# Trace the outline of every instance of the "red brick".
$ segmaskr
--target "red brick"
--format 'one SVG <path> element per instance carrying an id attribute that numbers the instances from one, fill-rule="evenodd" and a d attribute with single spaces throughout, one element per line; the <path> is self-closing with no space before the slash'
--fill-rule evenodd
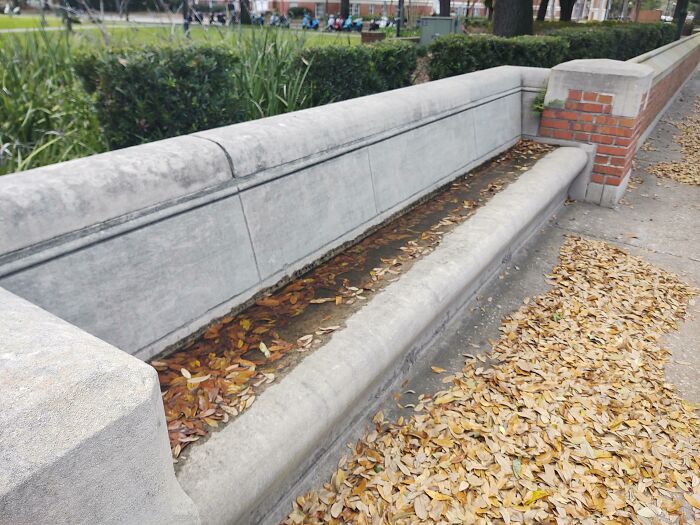
<path id="1" fill-rule="evenodd" d="M 610 164 L 614 166 L 626 166 L 631 163 L 630 162 L 624 158 L 622 157 L 610 157 Z"/>
<path id="2" fill-rule="evenodd" d="M 606 104 L 612 104 L 613 99 L 613 95 L 609 95 L 599 94 L 597 100 L 599 103 Z"/>
<path id="3" fill-rule="evenodd" d="M 595 143 L 601 144 L 605 144 L 609 145 L 614 143 L 614 141 L 613 137 L 605 135 L 596 134 L 592 134 L 591 137 L 591 141 Z"/>
<path id="4" fill-rule="evenodd" d="M 577 115 L 577 119 L 578 121 L 589 122 L 593 122 L 594 120 L 594 115 L 589 114 L 585 113 L 578 113 Z"/>
<path id="5" fill-rule="evenodd" d="M 578 114 L 579 113 L 572 112 L 570 111 L 558 110 L 555 118 L 563 119 L 568 120 L 577 120 Z"/>
<path id="6" fill-rule="evenodd" d="M 598 98 L 598 93 L 594 92 L 583 92 L 583 100 L 589 102 L 596 102 Z"/>
<path id="7" fill-rule="evenodd" d="M 569 90 L 567 99 L 571 100 L 575 100 L 577 101 L 581 100 L 583 92 L 579 90 Z"/>
<path id="8" fill-rule="evenodd" d="M 605 180 L 605 184 L 608 185 L 615 186 L 619 186 L 621 182 L 622 178 L 623 177 L 613 176 L 606 176 Z"/>
<path id="9" fill-rule="evenodd" d="M 573 133 L 570 131 L 558 130 L 554 130 L 554 138 L 565 140 L 572 140 L 573 138 Z"/>
<path id="10" fill-rule="evenodd" d="M 627 128 L 614 127 L 610 127 L 608 134 L 610 134 L 619 137 L 633 137 L 635 134 L 635 130 Z"/>
<path id="11" fill-rule="evenodd" d="M 550 108 L 545 108 L 542 114 L 542 118 L 557 118 L 558 110 Z"/>
<path id="12" fill-rule="evenodd" d="M 595 131 L 595 127 L 593 124 L 589 123 L 573 123 L 571 127 L 572 130 L 577 131 L 581 131 L 590 132 Z"/>
<path id="13" fill-rule="evenodd" d="M 580 111 L 582 110 L 583 104 L 578 102 L 567 100 L 565 103 L 565 109 L 569 110 Z"/>
<path id="14" fill-rule="evenodd" d="M 612 166 L 600 165 L 596 164 L 593 169 L 596 173 L 600 173 L 608 175 L 615 175 L 619 176 L 623 175 L 624 171 L 623 167 L 616 166 Z"/>
<path id="15" fill-rule="evenodd" d="M 554 130 L 547 128 L 540 128 L 539 133 L 540 136 L 546 137 L 550 137 L 550 138 L 554 136 Z"/>
<path id="16" fill-rule="evenodd" d="M 603 105 L 602 108 L 601 112 L 607 114 L 611 114 L 612 110 L 612 106 L 608 104 L 607 105 Z"/>
<path id="17" fill-rule="evenodd" d="M 615 126 L 618 122 L 616 118 L 608 116 L 602 115 L 598 115 L 600 116 L 595 116 L 595 120 L 596 124 L 606 125 L 610 125 Z"/>
<path id="18" fill-rule="evenodd" d="M 614 144 L 620 146 L 629 146 L 633 143 L 632 139 L 628 138 L 620 137 L 616 137 L 614 140 Z"/>
<path id="19" fill-rule="evenodd" d="M 595 163 L 597 164 L 604 165 L 609 164 L 611 157 L 610 157 L 606 155 L 596 155 L 595 158 Z"/>
<path id="20" fill-rule="evenodd" d="M 566 120 L 550 119 L 542 119 L 540 123 L 541 126 L 546 127 L 558 129 L 569 129 L 570 122 Z"/>
<path id="21" fill-rule="evenodd" d="M 605 182 L 605 178 L 603 175 L 599 175 L 594 173 L 591 176 L 591 182 L 599 183 L 600 184 L 604 184 Z"/>
<path id="22" fill-rule="evenodd" d="M 602 154 L 607 154 L 611 155 L 624 157 L 628 151 L 627 148 L 617 147 L 612 146 L 600 145 L 597 149 L 597 153 Z"/>
<path id="23" fill-rule="evenodd" d="M 580 104 L 581 108 L 581 111 L 583 111 L 591 113 L 599 113 L 603 112 L 604 106 L 600 104 L 594 103 L 582 103 L 584 104 Z"/>
<path id="24" fill-rule="evenodd" d="M 590 140 L 590 135 L 591 134 L 578 132 L 574 134 L 574 139 L 578 141 L 587 142 L 591 141 Z"/>
<path id="25" fill-rule="evenodd" d="M 636 119 L 628 118 L 619 118 L 618 121 L 618 125 L 624 127 L 633 128 L 637 124 L 637 120 Z"/>

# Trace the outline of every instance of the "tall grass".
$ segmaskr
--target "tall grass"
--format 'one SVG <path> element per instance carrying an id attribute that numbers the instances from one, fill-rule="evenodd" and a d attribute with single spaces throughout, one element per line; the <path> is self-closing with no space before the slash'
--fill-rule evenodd
<path id="1" fill-rule="evenodd" d="M 159 48 L 185 49 L 196 58 L 203 58 L 199 45 L 215 44 L 227 47 L 238 57 L 235 66 L 219 75 L 230 75 L 231 82 L 227 86 L 227 96 L 207 94 L 206 86 L 199 84 L 194 95 L 206 97 L 212 111 L 221 114 L 220 106 L 235 98 L 235 118 L 223 121 L 206 117 L 197 129 L 266 117 L 305 108 L 311 105 L 308 77 L 309 65 L 300 53 L 310 38 L 290 31 L 265 28 L 223 28 L 200 35 L 199 42 L 187 41 L 177 27 L 156 30 L 120 29 L 109 30 L 109 39 L 102 39 L 97 31 L 87 30 L 71 33 L 60 31 L 45 31 L 0 35 L 0 175 L 98 153 L 109 149 L 108 137 L 114 123 L 104 118 L 104 99 L 131 97 L 133 104 L 121 104 L 117 111 L 125 114 L 122 120 L 136 117 L 140 124 L 135 144 L 191 131 L 169 126 L 172 132 L 153 136 L 143 132 L 141 124 L 150 118 L 149 114 L 162 116 L 165 110 L 162 104 L 150 104 L 154 90 L 164 97 L 170 90 L 164 89 L 148 75 L 129 77 L 128 72 L 139 60 L 124 60 L 125 52 L 131 57 L 145 56 Z M 119 78 L 111 84 L 97 73 L 81 80 L 76 70 L 80 64 L 78 56 L 87 53 L 93 54 L 97 63 L 113 63 L 112 72 Z M 179 85 L 198 76 L 172 58 L 181 55 L 171 51 L 158 59 L 161 69 L 167 70 L 169 80 Z M 84 87 L 92 83 L 94 92 L 99 87 L 108 93 L 88 93 Z M 191 125 L 193 121 L 187 111 L 181 111 Z M 181 97 L 172 103 L 187 104 Z M 213 82 L 210 74 L 204 81 Z"/>
<path id="2" fill-rule="evenodd" d="M 61 31 L 49 32 L 39 31 L 16 36 L 5 35 L 0 42 L 0 175 L 92 154 L 106 149 L 90 98 L 83 89 L 72 68 L 72 52 L 69 37 Z"/>
<path id="3" fill-rule="evenodd" d="M 304 89 L 309 64 L 300 62 L 300 53 L 304 45 L 304 39 L 291 34 L 267 29 L 249 32 L 240 38 L 238 46 L 240 61 L 236 76 L 237 84 L 244 120 L 250 120 L 298 110 L 308 106 L 309 102 L 308 90 Z"/>

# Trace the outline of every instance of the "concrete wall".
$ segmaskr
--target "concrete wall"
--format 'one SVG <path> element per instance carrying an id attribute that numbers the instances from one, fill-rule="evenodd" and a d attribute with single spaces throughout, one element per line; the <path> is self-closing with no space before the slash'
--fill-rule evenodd
<path id="1" fill-rule="evenodd" d="M 9 525 L 66 524 L 190 524 L 199 522 L 197 509 L 176 481 L 172 465 L 158 380 L 153 368 L 12 294 L 0 288 L 0 397 L 4 404 L 0 416 L 0 523 Z"/>
<path id="2" fill-rule="evenodd" d="M 651 67 L 654 73 L 652 87 L 648 95 L 646 106 L 642 112 L 640 125 L 642 132 L 638 147 L 644 142 L 656 123 L 661 117 L 700 62 L 700 33 L 698 33 L 634 58 L 629 61 Z"/>
<path id="3" fill-rule="evenodd" d="M 577 60 L 557 65 L 551 70 L 539 132 L 539 136 L 591 144 L 596 147 L 591 179 L 585 192 L 585 200 L 605 206 L 615 206 L 623 195 L 631 173 L 635 154 L 676 94 L 700 62 L 700 34 L 670 44 L 625 62 L 601 59 L 593 60 Z"/>
<path id="4" fill-rule="evenodd" d="M 0 286 L 131 354 L 146 359 L 287 276 L 322 257 L 438 187 L 511 146 L 522 134 L 523 74 L 520 68 L 503 67 L 266 119 L 216 129 L 0 177 Z M 544 76 L 536 70 L 532 75 L 535 92 Z"/>

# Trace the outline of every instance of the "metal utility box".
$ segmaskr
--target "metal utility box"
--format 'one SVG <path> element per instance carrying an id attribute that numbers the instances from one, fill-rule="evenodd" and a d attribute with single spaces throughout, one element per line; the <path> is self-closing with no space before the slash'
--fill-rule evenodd
<path id="1" fill-rule="evenodd" d="M 419 45 L 424 46 L 428 45 L 437 37 L 452 33 L 458 33 L 458 19 L 454 17 L 444 17 L 432 16 L 430 17 L 421 17 L 419 25 L 420 25 L 420 40 Z"/>

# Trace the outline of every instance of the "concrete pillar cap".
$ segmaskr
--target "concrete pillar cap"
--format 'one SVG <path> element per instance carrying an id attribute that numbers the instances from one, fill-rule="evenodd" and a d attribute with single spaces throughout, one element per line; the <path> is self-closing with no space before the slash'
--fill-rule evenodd
<path id="1" fill-rule="evenodd" d="M 641 64 L 605 59 L 582 59 L 563 63 L 556 66 L 552 69 L 545 99 L 545 106 L 553 106 L 562 105 L 569 97 L 570 90 L 612 95 L 612 115 L 635 118 L 640 114 L 646 101 L 645 95 L 650 89 L 652 84 L 654 71 L 651 67 Z"/>

